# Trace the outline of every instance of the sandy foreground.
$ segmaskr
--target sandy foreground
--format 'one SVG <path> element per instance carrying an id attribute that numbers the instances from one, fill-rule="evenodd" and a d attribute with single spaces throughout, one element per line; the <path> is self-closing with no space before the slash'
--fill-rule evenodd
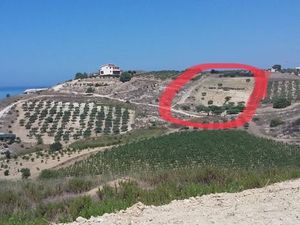
<path id="1" fill-rule="evenodd" d="M 146 206 L 141 203 L 138 203 L 128 209 L 112 214 L 105 214 L 100 217 L 92 217 L 88 220 L 80 217 L 74 222 L 68 225 L 107 225 L 116 224 L 120 225 L 149 224 L 157 225 L 168 224 L 184 224 L 189 225 L 194 224 L 203 225 L 220 224 L 224 225 L 240 224 L 244 225 L 249 224 L 262 225 L 271 224 L 269 225 L 289 224 L 293 225 L 300 224 L 300 179 L 274 184 L 263 188 L 247 190 L 239 193 L 225 193 L 205 195 L 201 197 L 191 198 L 184 200 L 172 201 L 170 204 L 157 207 L 151 206 Z"/>

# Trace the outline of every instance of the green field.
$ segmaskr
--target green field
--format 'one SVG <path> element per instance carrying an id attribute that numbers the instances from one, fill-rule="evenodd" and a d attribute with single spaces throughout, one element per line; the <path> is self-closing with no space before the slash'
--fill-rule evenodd
<path id="1" fill-rule="evenodd" d="M 194 131 L 192 132 L 173 133 L 159 138 L 154 138 L 118 147 L 106 152 L 97 154 L 84 161 L 75 164 L 67 168 L 55 171 L 59 176 L 73 176 L 96 175 L 108 173 L 108 172 L 116 174 L 124 175 L 130 172 L 134 172 L 142 170 L 171 169 L 186 166 L 219 166 L 229 168 L 258 169 L 292 166 L 300 167 L 300 151 L 298 146 L 292 146 L 252 136 L 242 131 L 206 131 L 204 132 Z"/>
<path id="2" fill-rule="evenodd" d="M 139 129 L 133 130 L 124 134 L 104 135 L 97 137 L 88 138 L 81 140 L 79 140 L 71 144 L 70 147 L 71 148 L 78 150 L 80 150 L 88 148 L 93 148 L 107 146 L 113 145 L 124 144 L 141 140 L 153 137 L 156 137 L 161 135 L 165 133 L 166 131 L 165 129 L 157 128 L 152 127 L 154 128 L 146 129 Z"/>
<path id="3" fill-rule="evenodd" d="M 80 216 L 88 218 L 126 208 L 139 201 L 148 204 L 160 205 L 168 203 L 175 199 L 180 199 L 212 193 L 221 192 L 235 192 L 250 188 L 261 187 L 276 182 L 300 177 L 300 146 L 288 145 L 260 138 L 250 135 L 246 131 L 231 130 L 229 131 L 188 131 L 170 134 L 159 137 L 152 137 L 116 147 L 109 151 L 99 153 L 64 169 L 43 171 L 39 180 L 33 181 L 20 181 L 16 183 L 8 182 L 0 184 L 1 207 L 0 212 L 0 224 L 45 224 L 49 221 L 71 221 Z M 67 193 L 78 194 L 111 180 L 125 176 L 130 177 L 131 181 L 120 183 L 119 187 L 106 186 L 97 193 L 98 199 L 93 199 L 89 196 L 77 196 L 65 199 L 60 197 Z"/>

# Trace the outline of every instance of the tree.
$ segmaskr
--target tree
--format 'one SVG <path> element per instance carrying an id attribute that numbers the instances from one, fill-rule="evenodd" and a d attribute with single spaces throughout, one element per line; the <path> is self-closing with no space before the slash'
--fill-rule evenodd
<path id="1" fill-rule="evenodd" d="M 131 73 L 127 72 L 123 72 L 120 77 L 120 81 L 124 83 L 125 82 L 126 82 L 130 81 L 132 77 L 132 73 L 130 70 Z"/>
<path id="2" fill-rule="evenodd" d="M 9 170 L 5 170 L 4 172 L 4 176 L 8 176 L 9 174 Z"/>
<path id="3" fill-rule="evenodd" d="M 54 121 L 52 117 L 47 117 L 45 120 L 45 122 L 49 123 L 53 123 L 53 121 Z"/>
<path id="4" fill-rule="evenodd" d="M 212 73 L 210 74 L 216 74 L 220 72 L 214 69 L 213 68 L 210 72 Z"/>
<path id="5" fill-rule="evenodd" d="M 190 110 L 190 106 L 188 105 L 182 105 L 181 108 L 182 110 L 189 111 Z"/>
<path id="6" fill-rule="evenodd" d="M 37 143 L 38 145 L 42 145 L 43 144 L 43 140 L 41 136 L 42 135 L 39 135 L 35 138 L 37 138 Z"/>
<path id="7" fill-rule="evenodd" d="M 86 93 L 94 93 L 94 89 L 92 87 L 88 87 L 86 91 Z"/>
<path id="8" fill-rule="evenodd" d="M 54 152 L 57 151 L 61 150 L 62 148 L 62 144 L 60 142 L 56 142 L 50 145 L 50 151 Z"/>
<path id="9" fill-rule="evenodd" d="M 227 102 L 231 99 L 231 96 L 226 96 L 225 99 L 226 103 Z"/>
<path id="10" fill-rule="evenodd" d="M 213 100 L 209 100 L 208 103 L 208 105 L 212 105 L 213 104 Z"/>
<path id="11" fill-rule="evenodd" d="M 88 74 L 86 73 L 81 73 L 79 72 L 75 74 L 75 79 L 81 79 L 88 78 Z"/>
<path id="12" fill-rule="evenodd" d="M 26 179 L 31 176 L 31 173 L 29 168 L 22 168 L 21 171 L 22 175 L 22 179 Z"/>
<path id="13" fill-rule="evenodd" d="M 211 110 L 207 107 L 203 105 L 197 105 L 196 108 L 197 113 L 198 112 L 202 112 L 209 113 L 210 111 Z"/>
<path id="14" fill-rule="evenodd" d="M 279 98 L 275 98 L 273 101 L 273 108 L 285 108 L 290 105 L 291 105 L 291 100 L 287 99 L 283 97 L 277 97 Z"/>
<path id="15" fill-rule="evenodd" d="M 224 108 L 219 106 L 214 105 L 210 105 L 209 108 L 214 115 L 219 115 L 223 113 L 224 112 Z"/>
<path id="16" fill-rule="evenodd" d="M 272 66 L 272 70 L 273 69 L 276 71 L 281 71 L 282 69 L 281 65 L 277 64 L 276 64 Z"/>
<path id="17" fill-rule="evenodd" d="M 11 158 L 11 153 L 8 149 L 5 153 L 6 158 L 9 159 Z"/>
<path id="18" fill-rule="evenodd" d="M 280 118 L 275 118 L 271 120 L 270 123 L 270 127 L 276 127 L 284 123 Z"/>

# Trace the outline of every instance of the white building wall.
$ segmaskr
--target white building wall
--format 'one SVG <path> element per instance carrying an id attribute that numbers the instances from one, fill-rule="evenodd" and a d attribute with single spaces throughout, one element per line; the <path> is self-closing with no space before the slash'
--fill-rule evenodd
<path id="1" fill-rule="evenodd" d="M 107 64 L 109 65 L 104 65 L 100 67 L 100 75 L 120 75 L 121 71 L 120 68 L 112 64 Z"/>

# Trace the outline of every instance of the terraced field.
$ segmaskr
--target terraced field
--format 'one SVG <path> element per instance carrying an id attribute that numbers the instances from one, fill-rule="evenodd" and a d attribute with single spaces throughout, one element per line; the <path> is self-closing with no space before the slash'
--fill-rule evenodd
<path id="1" fill-rule="evenodd" d="M 214 104 L 214 105 L 221 106 L 229 101 L 235 103 L 242 102 L 246 102 L 251 93 L 253 89 L 254 79 L 250 77 L 242 78 L 239 77 L 235 78 L 218 78 L 208 77 L 201 82 L 196 88 L 194 88 L 190 96 L 187 100 L 194 103 L 200 104 L 206 106 Z"/>
<path id="2" fill-rule="evenodd" d="M 104 134 L 115 134 L 124 133 L 132 129 L 131 126 L 133 124 L 134 116 L 134 111 L 115 105 L 104 105 L 93 102 L 88 103 L 53 101 L 35 101 L 28 101 L 15 107 L 18 112 L 18 121 L 12 126 L 12 130 L 24 142 L 35 142 L 49 144 L 62 141 L 66 143 L 72 142 L 79 139 Z"/>
<path id="3" fill-rule="evenodd" d="M 277 97 L 284 97 L 293 100 L 300 100 L 300 80 L 279 80 L 277 81 L 270 81 L 268 87 L 268 92 L 267 97 L 265 100 L 265 102 L 271 102 L 272 100 L 273 99 Z"/>

